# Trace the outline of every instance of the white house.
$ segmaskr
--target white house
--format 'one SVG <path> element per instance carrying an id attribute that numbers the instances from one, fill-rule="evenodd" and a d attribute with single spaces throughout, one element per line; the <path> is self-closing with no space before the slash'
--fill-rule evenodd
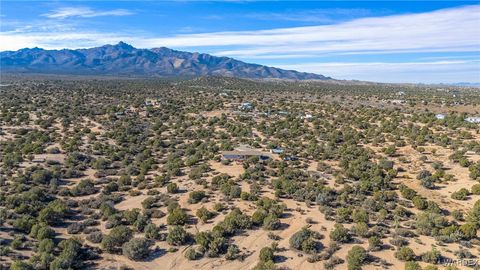
<path id="1" fill-rule="evenodd" d="M 301 119 L 312 119 L 313 117 L 313 115 L 311 114 L 306 113 L 305 116 L 301 116 Z"/>
<path id="2" fill-rule="evenodd" d="M 466 120 L 465 121 L 469 122 L 470 123 L 480 123 L 480 117 L 468 117 L 464 119 Z"/>

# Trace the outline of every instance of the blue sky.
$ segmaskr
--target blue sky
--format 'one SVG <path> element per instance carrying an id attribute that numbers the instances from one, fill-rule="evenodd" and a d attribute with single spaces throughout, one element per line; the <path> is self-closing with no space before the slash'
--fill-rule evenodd
<path id="1" fill-rule="evenodd" d="M 15 50 L 27 47 L 40 47 L 48 49 L 77 48 L 91 47 L 117 43 L 121 40 L 140 48 L 167 47 L 180 50 L 195 51 L 236 58 L 244 61 L 303 71 L 318 73 L 340 79 L 352 79 L 385 82 L 422 82 L 427 83 L 480 82 L 480 1 L 414 1 L 410 2 L 394 1 L 362 1 L 302 2 L 272 1 L 268 2 L 236 1 L 217 2 L 197 1 L 172 1 L 166 2 L 138 1 L 0 1 L 0 50 Z"/>

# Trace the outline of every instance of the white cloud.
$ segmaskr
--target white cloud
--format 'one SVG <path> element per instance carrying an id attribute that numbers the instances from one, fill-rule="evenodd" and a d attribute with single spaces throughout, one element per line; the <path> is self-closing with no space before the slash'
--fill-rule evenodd
<path id="1" fill-rule="evenodd" d="M 185 35 L 144 40 L 145 45 L 163 44 L 163 46 L 184 47 L 225 46 L 227 50 L 217 52 L 217 54 L 244 57 L 284 53 L 297 53 L 362 52 L 368 53 L 376 51 L 407 50 L 411 51 L 420 50 L 437 50 L 442 49 L 458 51 L 480 51 L 480 5 L 442 10 L 426 13 L 364 18 L 338 24 L 253 31 L 221 32 Z M 235 50 L 227 49 L 235 45 Z"/>
<path id="2" fill-rule="evenodd" d="M 87 18 L 103 16 L 124 16 L 134 14 L 131 11 L 123 9 L 105 10 L 106 11 L 95 10 L 88 7 L 62 7 L 64 8 L 59 8 L 49 13 L 43 14 L 43 16 L 53 19 L 64 19 L 70 17 L 80 17 Z"/>
<path id="3" fill-rule="evenodd" d="M 480 82 L 480 60 L 476 59 L 471 60 L 454 60 L 436 61 L 414 62 L 338 62 L 316 63 L 310 63 L 286 65 L 280 65 L 279 68 L 299 70 L 316 73 L 327 73 L 328 75 L 338 79 L 352 79 L 382 82 L 397 82 L 401 83 L 406 82 L 451 83 L 456 82 L 467 81 Z"/>

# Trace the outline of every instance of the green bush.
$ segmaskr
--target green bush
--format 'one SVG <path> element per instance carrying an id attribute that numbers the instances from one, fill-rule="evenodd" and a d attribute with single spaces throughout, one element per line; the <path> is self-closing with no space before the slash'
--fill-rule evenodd
<path id="1" fill-rule="evenodd" d="M 204 207 L 200 207 L 196 212 L 196 216 L 204 223 L 206 223 L 209 219 L 213 218 L 214 214 L 214 213 L 209 211 L 209 210 Z"/>
<path id="2" fill-rule="evenodd" d="M 279 219 L 275 214 L 269 213 L 265 218 L 263 222 L 263 228 L 267 230 L 274 230 L 279 229 L 281 224 Z"/>
<path id="3" fill-rule="evenodd" d="M 112 229 L 109 234 L 104 236 L 101 243 L 103 249 L 104 249 L 108 252 L 114 252 L 125 243 L 131 239 L 133 235 L 133 233 L 129 227 L 121 225 Z"/>
<path id="4" fill-rule="evenodd" d="M 145 258 L 148 257 L 149 253 L 149 249 L 152 243 L 148 240 L 144 238 L 134 238 L 123 244 L 122 248 L 122 252 L 124 256 L 125 256 L 131 260 L 137 261 Z"/>
<path id="5" fill-rule="evenodd" d="M 259 258 L 261 262 L 264 262 L 273 261 L 274 255 L 274 250 L 270 247 L 263 247 L 260 251 Z"/>
<path id="6" fill-rule="evenodd" d="M 474 195 L 480 195 L 480 184 L 476 184 L 474 185 L 473 185 L 471 189 L 471 193 Z"/>
<path id="7" fill-rule="evenodd" d="M 383 244 L 379 237 L 375 236 L 373 236 L 368 239 L 369 246 L 369 250 L 372 251 L 377 251 L 381 249 Z"/>
<path id="8" fill-rule="evenodd" d="M 308 253 L 317 251 L 316 250 L 316 244 L 313 238 L 313 231 L 312 231 L 307 228 L 302 228 L 301 230 L 295 233 L 290 237 L 289 242 L 290 247 L 294 249 L 303 251 Z"/>
<path id="9" fill-rule="evenodd" d="M 408 270 L 422 270 L 422 269 L 418 262 L 410 261 L 409 261 L 405 263 L 405 268 L 403 269 Z"/>
<path id="10" fill-rule="evenodd" d="M 186 250 L 184 256 L 189 260 L 196 260 L 202 257 L 202 254 L 198 252 L 193 248 L 190 248 Z"/>
<path id="11" fill-rule="evenodd" d="M 32 270 L 34 269 L 31 265 L 26 262 L 22 261 L 16 261 L 10 266 L 10 270 Z"/>
<path id="12" fill-rule="evenodd" d="M 461 188 L 461 189 L 452 193 L 451 198 L 452 198 L 456 200 L 466 200 L 469 195 L 469 191 L 465 188 Z"/>
<path id="13" fill-rule="evenodd" d="M 158 227 L 154 224 L 152 223 L 150 223 L 146 225 L 144 230 L 145 236 L 146 238 L 151 239 L 156 239 L 156 240 L 160 239 L 160 231 Z"/>
<path id="14" fill-rule="evenodd" d="M 203 191 L 193 191 L 189 193 L 189 197 L 188 202 L 192 204 L 195 204 L 199 202 L 204 198 L 206 197 L 205 192 Z"/>
<path id="15" fill-rule="evenodd" d="M 348 266 L 348 270 L 361 270 L 361 268 L 363 264 L 366 260 L 368 255 L 366 251 L 363 247 L 359 246 L 353 246 L 351 250 L 348 253 L 346 258 Z"/>
<path id="16" fill-rule="evenodd" d="M 351 238 L 349 233 L 347 229 L 341 224 L 335 224 L 334 229 L 330 232 L 330 236 L 331 240 L 344 243 L 349 242 Z"/>
<path id="17" fill-rule="evenodd" d="M 177 193 L 179 189 L 177 184 L 175 183 L 169 183 L 167 186 L 167 192 L 170 193 Z"/>
<path id="18" fill-rule="evenodd" d="M 396 258 L 402 261 L 410 261 L 415 260 L 416 256 L 413 250 L 410 248 L 406 246 L 402 246 L 404 247 L 400 247 L 398 251 L 394 254 Z"/>
<path id="19" fill-rule="evenodd" d="M 421 257 L 422 261 L 423 261 L 427 263 L 436 264 L 441 258 L 442 257 L 440 252 L 434 248 L 432 248 L 432 250 L 423 254 Z"/>
<path id="20" fill-rule="evenodd" d="M 179 246 L 185 244 L 188 240 L 189 236 L 188 234 L 182 227 L 178 226 L 174 226 L 171 228 L 170 229 L 166 239 L 168 244 L 176 246 Z"/>
<path id="21" fill-rule="evenodd" d="M 188 218 L 187 214 L 179 207 L 178 207 L 173 210 L 170 213 L 167 218 L 167 224 L 170 225 L 184 225 L 186 222 Z"/>

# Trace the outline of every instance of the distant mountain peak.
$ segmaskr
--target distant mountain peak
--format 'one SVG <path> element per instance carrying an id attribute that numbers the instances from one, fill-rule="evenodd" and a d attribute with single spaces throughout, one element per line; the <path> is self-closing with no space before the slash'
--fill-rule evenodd
<path id="1" fill-rule="evenodd" d="M 127 50 L 134 50 L 135 48 L 133 46 L 122 41 L 119 42 L 115 45 L 113 46 L 116 47 Z"/>
<path id="2" fill-rule="evenodd" d="M 60 74 L 103 75 L 149 76 L 176 77 L 222 76 L 255 79 L 278 79 L 301 80 L 326 80 L 331 78 L 322 75 L 281 69 L 255 64 L 251 64 L 227 57 L 218 57 L 207 54 L 179 51 L 164 47 L 149 49 L 138 49 L 120 40 L 117 44 L 86 49 L 72 50 L 46 50 L 38 48 L 29 49 L 27 48 L 16 51 L 8 51 L 0 52 L 0 64 L 3 71 L 12 72 Z"/>

